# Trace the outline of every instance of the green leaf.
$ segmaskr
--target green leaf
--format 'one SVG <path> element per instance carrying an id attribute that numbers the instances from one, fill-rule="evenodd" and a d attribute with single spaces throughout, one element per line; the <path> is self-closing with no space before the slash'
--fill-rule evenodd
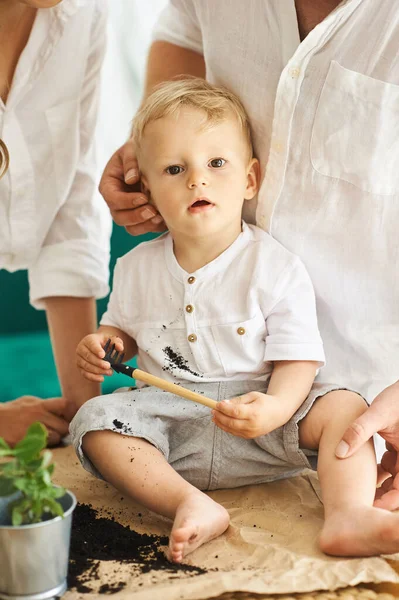
<path id="1" fill-rule="evenodd" d="M 45 508 L 46 506 L 48 512 L 55 516 L 59 516 L 63 517 L 64 516 L 64 512 L 62 506 L 55 500 L 51 498 L 47 498 L 45 502 Z"/>
<path id="2" fill-rule="evenodd" d="M 20 511 L 17 505 L 12 510 L 12 525 L 14 526 L 18 526 L 22 524 L 23 520 L 23 515 Z"/>
<path id="3" fill-rule="evenodd" d="M 36 459 L 41 450 L 46 447 L 47 437 L 47 430 L 40 422 L 36 422 L 29 427 L 25 436 L 21 441 L 17 443 L 14 449 L 14 453 L 16 457 L 25 462 L 27 462 Z"/>
<path id="4" fill-rule="evenodd" d="M 40 522 L 45 512 L 55 516 L 63 516 L 63 508 L 55 499 L 61 497 L 66 493 L 64 489 L 53 486 L 51 478 L 54 468 L 51 451 L 46 450 L 41 454 L 46 445 L 47 437 L 47 432 L 44 426 L 37 422 L 32 425 L 28 430 L 25 437 L 12 449 L 5 447 L 4 443 L 0 443 L 0 452 L 4 456 L 15 456 L 14 460 L 3 462 L 0 466 L 0 495 L 6 496 L 18 490 L 20 493 L 17 499 L 9 504 L 9 509 L 13 524 L 17 526 L 21 524 Z"/>
<path id="5" fill-rule="evenodd" d="M 43 452 L 42 459 L 42 468 L 46 468 L 50 465 L 52 458 L 52 453 L 50 450 L 46 450 Z"/>
<path id="6" fill-rule="evenodd" d="M 16 491 L 13 480 L 9 479 L 5 477 L 0 477 L 0 497 L 5 497 L 10 495 Z"/>
<path id="7" fill-rule="evenodd" d="M 48 471 L 47 470 L 43 470 L 42 477 L 43 482 L 47 485 L 45 486 L 52 486 L 51 477 Z"/>
<path id="8" fill-rule="evenodd" d="M 8 445 L 4 439 L 0 437 L 0 448 L 4 450 L 11 450 L 10 446 Z"/>
<path id="9" fill-rule="evenodd" d="M 66 490 L 62 487 L 53 487 L 53 497 L 55 498 L 59 498 L 65 495 L 66 494 Z"/>
<path id="10" fill-rule="evenodd" d="M 4 448 L 0 447 L 0 457 L 12 456 L 15 455 L 15 450 L 9 448 L 9 449 Z"/>
<path id="11" fill-rule="evenodd" d="M 34 473 L 36 471 L 41 468 L 43 460 L 42 461 L 42 457 L 39 458 L 34 460 L 29 461 L 29 462 L 26 466 L 26 471 L 30 473 Z"/>
<path id="12" fill-rule="evenodd" d="M 28 493 L 31 491 L 32 486 L 31 485 L 31 481 L 28 479 L 24 478 L 20 478 L 18 479 L 14 479 L 14 486 L 19 490 L 23 492 Z"/>
<path id="13" fill-rule="evenodd" d="M 2 470 L 5 475 L 9 477 L 12 477 L 17 476 L 17 473 L 22 473 L 22 471 L 21 471 L 17 460 L 12 460 L 2 465 Z"/>

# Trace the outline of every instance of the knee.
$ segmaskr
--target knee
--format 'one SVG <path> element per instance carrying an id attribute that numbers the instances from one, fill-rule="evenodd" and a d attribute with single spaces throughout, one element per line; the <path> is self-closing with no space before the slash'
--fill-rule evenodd
<path id="1" fill-rule="evenodd" d="M 318 399 L 314 406 L 318 408 L 319 418 L 324 425 L 330 422 L 333 417 L 334 420 L 339 419 L 344 420 L 350 418 L 356 419 L 358 417 L 366 411 L 368 407 L 364 399 L 357 393 L 345 390 L 335 390 Z"/>
<path id="2" fill-rule="evenodd" d="M 345 390 L 334 390 L 317 399 L 307 416 L 303 419 L 299 425 L 300 446 L 304 448 L 317 449 L 321 436 L 327 427 L 331 427 L 332 422 L 344 430 L 352 421 L 356 419 L 367 410 L 367 405 L 363 398 L 356 393 Z"/>

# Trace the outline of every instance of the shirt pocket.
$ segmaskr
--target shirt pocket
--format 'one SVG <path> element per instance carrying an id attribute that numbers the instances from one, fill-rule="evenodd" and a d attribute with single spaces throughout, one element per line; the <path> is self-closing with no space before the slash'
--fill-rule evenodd
<path id="1" fill-rule="evenodd" d="M 332 61 L 319 99 L 311 136 L 310 153 L 313 168 L 321 174 L 348 182 L 366 192 L 383 195 L 394 195 L 399 189 L 399 171 L 398 167 L 399 147 L 399 86 L 381 81 L 343 67 L 337 61 Z"/>
<path id="2" fill-rule="evenodd" d="M 58 196 L 62 199 L 66 197 L 74 179 L 78 163 L 80 143 L 79 138 L 79 103 L 76 99 L 67 101 L 49 108 L 45 110 L 51 140 L 54 170 L 55 174 Z"/>
<path id="3" fill-rule="evenodd" d="M 262 313 L 259 313 L 250 319 L 244 320 L 235 320 L 229 323 L 213 325 L 211 328 L 216 349 L 224 370 L 227 377 L 231 377 L 239 374 L 260 374 L 266 371 L 264 358 L 265 348 L 265 341 L 267 334 L 265 318 Z"/>

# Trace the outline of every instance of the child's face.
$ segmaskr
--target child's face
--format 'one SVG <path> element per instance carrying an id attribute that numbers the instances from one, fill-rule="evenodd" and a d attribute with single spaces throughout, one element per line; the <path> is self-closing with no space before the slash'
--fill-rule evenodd
<path id="1" fill-rule="evenodd" d="M 172 235 L 179 233 L 202 237 L 224 231 L 228 228 L 235 227 L 241 230 L 241 215 L 244 199 L 251 199 L 257 191 L 258 163 L 256 159 L 249 159 L 249 153 L 244 134 L 234 116 L 229 117 L 217 124 L 210 126 L 206 121 L 206 114 L 197 109 L 185 107 L 176 115 L 165 117 L 149 123 L 145 128 L 139 160 L 143 183 L 150 193 L 152 201 L 164 219 Z"/>

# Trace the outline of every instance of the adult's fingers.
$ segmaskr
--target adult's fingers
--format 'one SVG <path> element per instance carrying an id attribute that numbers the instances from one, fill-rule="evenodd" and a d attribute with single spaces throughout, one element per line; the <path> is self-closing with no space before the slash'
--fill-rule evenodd
<path id="1" fill-rule="evenodd" d="M 44 412 L 40 419 L 41 422 L 50 430 L 50 429 L 55 432 L 61 436 L 67 435 L 69 428 L 69 423 L 64 418 L 60 417 L 48 412 Z"/>
<path id="2" fill-rule="evenodd" d="M 388 451 L 383 454 L 381 461 L 381 466 L 385 471 L 394 476 L 399 472 L 398 455 L 397 451 L 393 450 L 392 451 Z"/>
<path id="3" fill-rule="evenodd" d="M 377 491 L 374 506 L 385 509 L 390 511 L 395 510 L 399 508 L 399 477 L 391 477 L 387 479 Z"/>
<path id="4" fill-rule="evenodd" d="M 129 199 L 126 203 L 126 194 L 124 191 L 121 195 L 117 194 L 113 196 L 115 200 L 118 204 L 118 208 L 111 210 L 112 217 L 116 224 L 123 227 L 134 226 L 156 219 L 156 221 L 153 225 L 159 224 L 159 216 L 155 207 L 149 204 L 147 198 L 141 194 L 129 194 Z"/>
<path id="5" fill-rule="evenodd" d="M 122 160 L 124 176 L 124 181 L 129 184 L 136 183 L 140 178 L 139 169 L 136 154 L 133 143 L 130 139 L 124 145 L 121 150 L 122 150 L 121 156 Z"/>
<path id="6" fill-rule="evenodd" d="M 48 398 L 50 399 L 43 400 L 45 411 L 49 412 L 59 416 L 63 415 L 65 410 L 67 406 L 67 400 L 61 397 Z"/>
<path id="7" fill-rule="evenodd" d="M 160 222 L 154 220 L 158 219 L 158 215 L 155 219 L 151 219 L 139 224 L 135 225 L 129 225 L 125 226 L 126 231 L 130 234 L 134 236 L 142 235 L 148 233 L 159 233 L 163 232 L 167 230 L 167 226 L 163 220 Z"/>
<path id="8" fill-rule="evenodd" d="M 374 409 L 372 404 L 369 408 L 348 427 L 336 449 L 335 453 L 338 458 L 345 458 L 352 455 L 377 432 L 386 426 L 386 422 L 385 415 Z"/>
<path id="9" fill-rule="evenodd" d="M 377 466 L 377 486 L 381 486 L 382 485 L 384 481 L 391 477 L 391 473 L 387 471 L 379 464 Z"/>
<path id="10" fill-rule="evenodd" d="M 47 446 L 50 447 L 57 446 L 60 442 L 62 438 L 60 434 L 53 430 L 47 428 L 48 435 L 47 442 Z"/>
<path id="11" fill-rule="evenodd" d="M 144 233 L 151 231 L 158 227 L 162 223 L 164 223 L 162 217 L 158 213 L 155 207 L 149 204 L 147 198 L 145 203 L 137 208 L 132 205 L 128 209 L 112 211 L 112 215 L 114 220 L 117 225 L 128 227 L 133 227 L 142 226 Z M 165 225 L 163 225 L 164 229 L 165 231 Z"/>
<path id="12" fill-rule="evenodd" d="M 148 202 L 146 195 L 142 192 L 139 183 L 139 176 L 137 162 L 132 154 L 131 145 L 125 144 L 114 153 L 108 162 L 105 168 L 99 184 L 99 190 L 112 212 L 136 207 Z M 125 172 L 125 167 L 128 172 L 137 171 L 137 176 L 133 177 L 129 174 L 128 182 L 126 181 Z"/>

